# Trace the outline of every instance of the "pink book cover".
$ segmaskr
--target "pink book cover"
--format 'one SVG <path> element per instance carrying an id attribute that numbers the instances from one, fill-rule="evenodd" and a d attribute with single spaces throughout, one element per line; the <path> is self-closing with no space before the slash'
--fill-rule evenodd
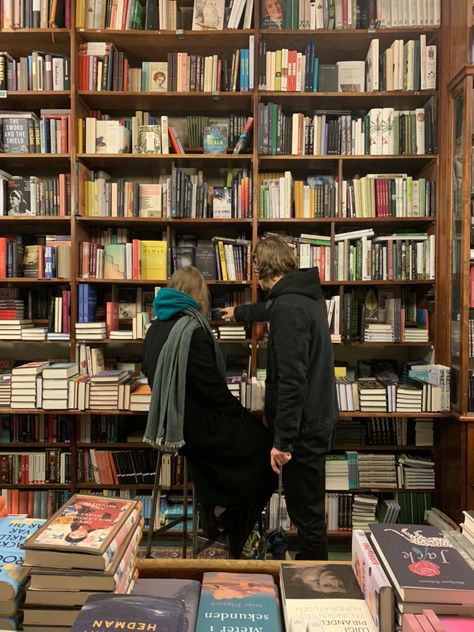
<path id="1" fill-rule="evenodd" d="M 441 623 L 444 627 L 445 632 L 472 632 L 474 629 L 474 618 L 466 617 L 448 617 L 440 616 L 439 619 Z"/>

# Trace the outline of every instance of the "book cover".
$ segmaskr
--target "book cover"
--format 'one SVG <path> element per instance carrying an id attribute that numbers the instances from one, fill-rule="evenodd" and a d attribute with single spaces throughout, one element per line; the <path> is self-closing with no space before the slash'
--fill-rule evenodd
<path id="1" fill-rule="evenodd" d="M 291 629 L 292 622 L 298 620 L 318 622 L 321 631 L 346 632 L 351 629 L 360 629 L 366 632 L 377 632 L 371 613 L 362 593 L 351 566 L 326 563 L 291 564 L 283 563 L 280 568 L 280 585 L 286 628 Z"/>
<path id="2" fill-rule="evenodd" d="M 205 154 L 219 154 L 227 152 L 228 144 L 228 127 L 225 125 L 217 125 L 213 126 L 205 126 L 203 133 L 203 150 Z"/>
<path id="3" fill-rule="evenodd" d="M 222 219 L 228 219 L 232 218 L 231 190 L 227 187 L 214 186 L 212 189 L 212 204 L 213 218 Z"/>
<path id="4" fill-rule="evenodd" d="M 140 279 L 147 280 L 161 281 L 167 278 L 167 241 L 151 240 L 141 240 L 140 245 Z"/>
<path id="5" fill-rule="evenodd" d="M 282 632 L 277 592 L 277 588 L 271 575 L 224 572 L 204 572 L 196 628 L 196 632 L 215 632 L 232 627 L 233 630 L 253 629 L 262 632 Z"/>
<path id="6" fill-rule="evenodd" d="M 170 597 L 178 599 L 183 601 L 185 605 L 185 617 L 187 621 L 187 628 L 183 628 L 191 632 L 195 629 L 201 586 L 199 581 L 187 579 L 157 578 L 149 579 L 146 578 L 137 580 L 132 591 L 132 595 L 152 596 L 169 598 Z"/>
<path id="7" fill-rule="evenodd" d="M 35 533 L 24 544 L 24 549 L 41 549 L 62 551 L 81 552 L 97 555 L 102 555 L 107 549 L 129 516 L 137 505 L 136 501 L 116 498 L 109 498 L 98 496 L 75 494 Z"/>
<path id="8" fill-rule="evenodd" d="M 137 145 L 138 153 L 143 154 L 156 154 L 161 153 L 161 129 L 160 125 L 155 124 L 153 125 L 140 125 L 138 129 L 138 141 Z"/>
<path id="9" fill-rule="evenodd" d="M 22 546 L 29 536 L 44 524 L 45 520 L 41 519 L 18 518 L 14 517 L 5 517 L 0 520 L 0 600 L 3 601 L 14 599 L 18 592 L 19 588 L 23 585 L 27 578 L 28 574 L 28 569 L 22 566 L 24 555 Z"/>
<path id="10" fill-rule="evenodd" d="M 166 92 L 168 83 L 168 62 L 149 62 L 149 92 Z"/>
<path id="11" fill-rule="evenodd" d="M 394 617 L 393 591 L 391 584 L 382 567 L 366 535 L 362 530 L 354 529 L 352 535 L 352 566 L 358 582 L 378 630 L 389 632 L 393 629 Z"/>
<path id="12" fill-rule="evenodd" d="M 125 244 L 106 244 L 104 247 L 104 278 L 109 279 L 125 279 Z"/>
<path id="13" fill-rule="evenodd" d="M 3 153 L 29 153 L 29 124 L 33 121 L 26 117 L 12 117 L 3 119 Z"/>
<path id="14" fill-rule="evenodd" d="M 474 573 L 450 540 L 445 537 L 442 531 L 432 526 L 394 524 L 390 525 L 370 524 L 371 541 L 398 593 L 403 601 L 417 601 L 429 603 L 457 603 L 474 605 Z"/>
<path id="15" fill-rule="evenodd" d="M 223 30 L 224 19 L 225 0 L 194 0 L 192 26 L 192 30 Z"/>
<path id="16" fill-rule="evenodd" d="M 100 632 L 113 629 L 138 630 L 165 630 L 169 632 L 182 632 L 185 628 L 184 603 L 178 599 L 135 595 L 117 595 L 95 594 L 90 596 L 82 608 L 70 632 Z"/>
<path id="17" fill-rule="evenodd" d="M 285 0 L 262 0 L 261 7 L 261 29 L 282 29 L 284 26 L 285 12 L 286 4 Z"/>
<path id="18" fill-rule="evenodd" d="M 29 177 L 13 177 L 8 182 L 8 216 L 28 215 L 32 215 L 31 206 L 30 179 Z"/>

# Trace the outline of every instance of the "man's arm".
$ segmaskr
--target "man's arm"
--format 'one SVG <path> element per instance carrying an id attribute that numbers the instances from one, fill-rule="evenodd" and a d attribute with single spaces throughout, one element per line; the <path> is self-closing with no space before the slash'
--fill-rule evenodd
<path id="1" fill-rule="evenodd" d="M 270 327 L 272 343 L 277 360 L 278 372 L 277 397 L 277 407 L 274 422 L 274 448 L 283 452 L 292 452 L 298 435 L 307 389 L 307 376 L 309 360 L 310 331 L 301 311 L 289 305 L 278 305 L 273 308 Z"/>
<path id="2" fill-rule="evenodd" d="M 224 308 L 220 310 L 221 316 L 225 319 L 233 319 L 238 322 L 256 322 L 268 321 L 270 317 L 270 313 L 267 307 L 267 301 L 254 304 L 249 304 Z"/>

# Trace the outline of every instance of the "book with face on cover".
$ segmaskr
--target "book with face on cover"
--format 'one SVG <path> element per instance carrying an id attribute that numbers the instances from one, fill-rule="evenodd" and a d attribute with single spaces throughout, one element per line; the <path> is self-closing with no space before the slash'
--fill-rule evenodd
<path id="1" fill-rule="evenodd" d="M 261 632 L 282 632 L 278 598 L 278 592 L 272 576 L 267 574 L 222 572 L 204 572 L 196 628 L 196 632 L 215 632 L 222 630 L 257 630 Z"/>
<path id="2" fill-rule="evenodd" d="M 286 629 L 291 631 L 298 621 L 304 627 L 311 623 L 311 629 L 320 632 L 346 632 L 351 629 L 367 632 L 376 632 L 377 629 L 368 606 L 364 598 L 351 566 L 342 564 L 334 564 L 323 562 L 309 562 L 295 564 L 283 563 L 280 568 L 280 586 Z"/>
<path id="3" fill-rule="evenodd" d="M 101 556 L 107 551 L 112 543 L 116 544 L 115 549 L 129 536 L 133 526 L 138 522 L 140 514 L 140 504 L 133 500 L 106 497 L 91 495 L 75 494 L 34 534 L 25 543 L 26 559 L 30 550 L 56 551 Z"/>
<path id="4" fill-rule="evenodd" d="M 384 524 L 370 524 L 371 542 L 400 598 L 403 602 L 414 602 L 474 605 L 474 572 L 458 551 L 453 543 L 438 528 L 424 525 Z"/>

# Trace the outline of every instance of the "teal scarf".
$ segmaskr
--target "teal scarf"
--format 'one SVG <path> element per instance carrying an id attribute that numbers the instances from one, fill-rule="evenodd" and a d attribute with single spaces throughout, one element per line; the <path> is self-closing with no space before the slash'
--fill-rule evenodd
<path id="1" fill-rule="evenodd" d="M 160 301 L 155 300 L 154 305 L 155 312 L 160 320 L 182 312 L 183 316 L 175 323 L 159 355 L 155 372 L 151 399 L 144 439 L 144 441 L 163 451 L 170 452 L 175 452 L 184 445 L 184 421 L 187 366 L 192 335 L 195 329 L 202 327 L 213 340 L 216 363 L 220 373 L 225 380 L 225 363 L 218 343 L 211 331 L 207 321 L 194 306 L 179 310 L 172 305 L 170 291 L 183 296 L 187 295 L 167 288 L 160 291 L 157 297 L 166 292 Z M 182 297 L 178 296 L 178 301 L 185 301 Z M 160 304 L 155 308 L 155 302 Z"/>
<path id="2" fill-rule="evenodd" d="M 174 316 L 182 312 L 189 307 L 198 310 L 199 308 L 198 304 L 192 297 L 185 293 L 172 288 L 161 288 L 153 301 L 153 310 L 156 317 L 162 321 L 166 321 L 170 319 Z"/>

